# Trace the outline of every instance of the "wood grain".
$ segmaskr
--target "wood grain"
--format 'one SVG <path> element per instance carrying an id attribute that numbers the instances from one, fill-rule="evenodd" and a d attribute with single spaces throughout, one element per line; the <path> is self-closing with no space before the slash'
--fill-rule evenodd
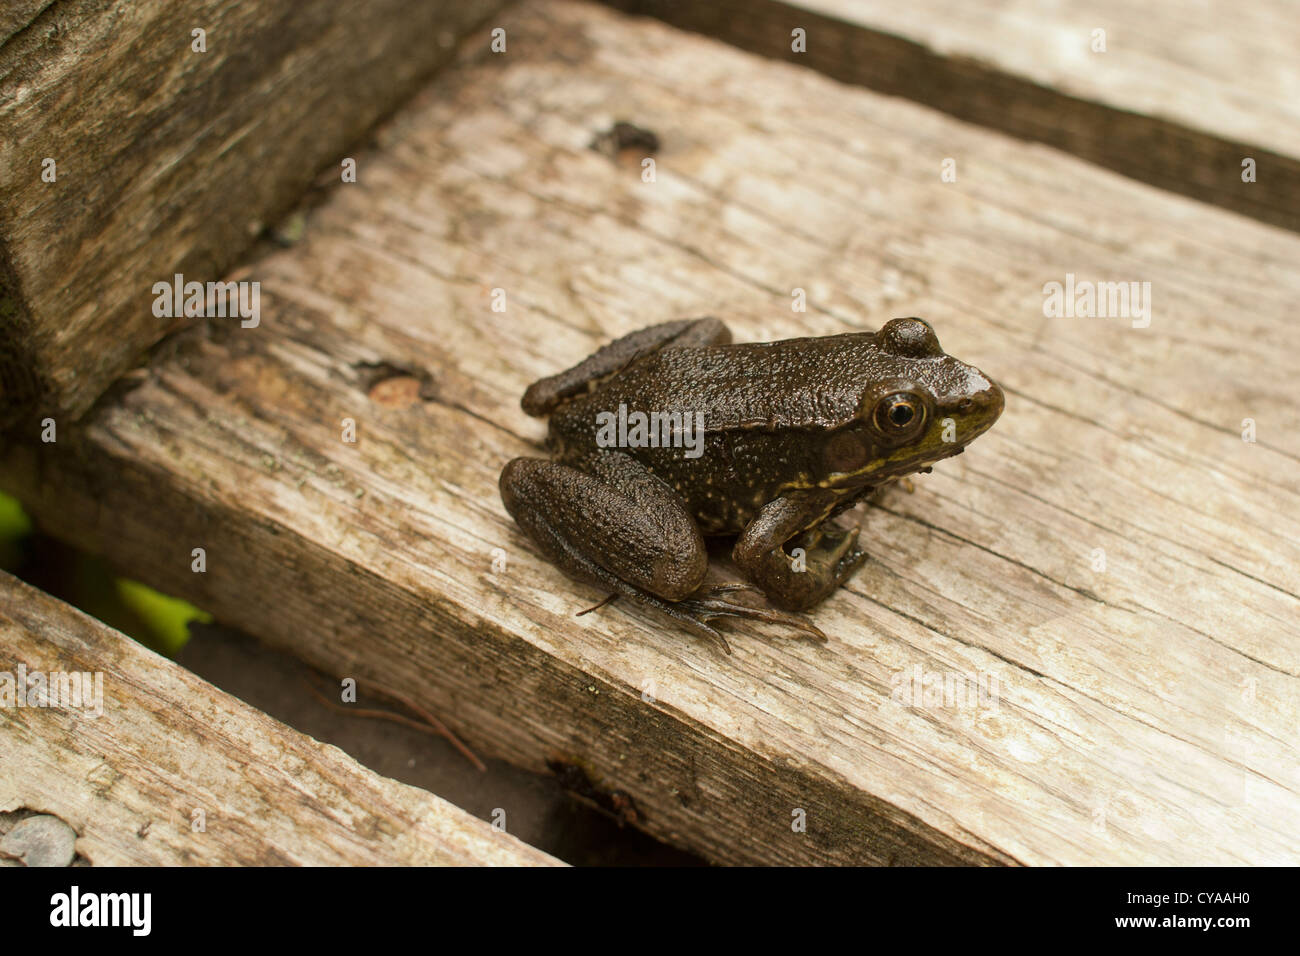
<path id="1" fill-rule="evenodd" d="M 40 12 L 53 4 L 54 0 L 9 0 L 0 10 L 0 46 L 13 36 L 33 23 Z"/>
<path id="2" fill-rule="evenodd" d="M 558 865 L 558 861 L 427 792 L 375 775 L 346 755 L 284 726 L 91 618 L 0 571 L 0 669 L 13 678 L 21 664 L 27 673 L 98 674 L 102 706 L 60 707 L 6 705 L 0 711 L 0 812 L 32 810 L 57 816 L 78 833 L 76 852 L 92 865 Z"/>
<path id="3" fill-rule="evenodd" d="M 56 444 L 11 448 L 0 474 L 48 528 L 335 674 L 376 678 L 428 705 L 474 746 L 532 768 L 579 766 L 598 792 L 631 797 L 638 826 L 723 863 L 1294 863 L 1300 860 L 1300 641 L 1300 413 L 1293 395 L 1300 238 L 933 112 L 594 5 L 528 2 L 508 13 L 509 54 L 468 56 L 384 127 L 359 183 L 341 186 L 309 217 L 304 239 L 234 273 L 263 282 L 263 325 L 255 331 L 218 323 L 178 338 Z M 495 483 L 505 461 L 537 450 L 544 427 L 518 409 L 524 386 L 646 323 L 701 314 L 722 316 L 744 341 L 876 327 L 893 315 L 927 316 L 947 350 L 996 377 L 1009 392 L 1004 418 L 962 456 L 884 497 L 863 515 L 871 562 L 814 616 L 831 641 L 823 648 L 750 626 L 732 635 L 733 659 L 625 605 L 574 618 L 602 597 L 543 562 L 504 514 Z M 1147 329 L 1126 319 L 1045 317 L 1043 285 L 1070 274 L 1092 281 L 1150 281 L 1154 305 Z M 657 181 L 642 182 L 639 156 L 617 162 L 587 146 L 619 118 L 656 132 Z M 994 701 L 900 699 L 895 683 L 918 670 L 929 681 L 998 680 Z M 207 573 L 190 572 L 191 548 L 207 549 Z M 400 373 L 420 389 L 373 388 Z M 957 182 L 939 179 L 944 157 L 957 158 Z M 807 313 L 791 311 L 794 288 L 807 291 Z M 507 311 L 492 312 L 493 288 L 506 290 Z M 1242 441 L 1242 419 L 1257 422 L 1257 441 Z"/>
<path id="4" fill-rule="evenodd" d="M 814 69 L 838 80 L 912 99 L 965 120 L 1058 148 L 1141 181 L 1293 230 L 1300 230 L 1300 22 L 1287 0 L 1148 0 L 1139 4 L 1118 0 L 986 0 L 977 4 L 955 0 L 722 0 L 708 4 L 678 0 L 611 0 L 612 5 L 727 40 L 745 49 Z M 1242 182 L 1242 160 L 1256 160 L 1256 180 Z M 806 50 L 792 50 L 792 30 L 805 30 Z M 1094 30 L 1105 30 L 1105 51 L 1093 50 Z"/>
<path id="5" fill-rule="evenodd" d="M 46 6 L 25 1 L 10 11 L 0 33 L 0 291 L 0 426 L 14 425 L 30 436 L 45 416 L 75 417 L 179 320 L 154 316 L 152 286 L 180 272 L 190 280 L 215 281 L 244 253 L 262 229 L 284 215 L 324 166 L 338 162 L 376 120 L 388 113 L 450 56 L 456 40 L 501 5 L 497 0 L 419 3 L 396 0 L 330 3 L 139 0 L 128 4 L 91 0 L 65 0 Z M 206 29 L 206 52 L 193 50 L 192 30 Z M 55 182 L 41 178 L 46 158 L 55 160 Z"/>

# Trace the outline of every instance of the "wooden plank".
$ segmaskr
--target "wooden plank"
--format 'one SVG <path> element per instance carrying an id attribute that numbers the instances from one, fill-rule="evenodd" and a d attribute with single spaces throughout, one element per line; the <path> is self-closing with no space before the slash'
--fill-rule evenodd
<path id="1" fill-rule="evenodd" d="M 1122 0 L 1004 0 L 975 4 L 952 0 L 726 0 L 705 4 L 671 0 L 611 0 L 612 5 L 727 40 L 745 49 L 815 69 L 838 80 L 913 99 L 957 117 L 1064 150 L 1133 178 L 1293 230 L 1300 230 L 1300 23 L 1286 0 L 1244 0 L 1232 3 L 1155 0 L 1136 4 Z M 1242 163 L 1248 156 L 1256 161 L 1256 181 L 1244 182 Z M 792 50 L 792 30 L 805 30 L 806 51 Z M 1104 30 L 1104 50 L 1094 50 L 1094 30 Z"/>
<path id="2" fill-rule="evenodd" d="M 467 57 L 383 129 L 364 176 L 310 214 L 303 241 L 234 274 L 262 281 L 265 321 L 257 331 L 217 324 L 178 339 L 58 444 L 12 448 L 0 472 L 52 532 L 109 555 L 133 573 L 335 673 L 367 675 L 427 704 L 475 747 L 540 771 L 549 762 L 584 768 L 597 792 L 627 794 L 644 829 L 721 862 L 1259 863 L 1300 861 L 1300 761 L 1297 757 L 1300 591 L 1300 413 L 1292 393 L 1300 238 L 926 110 L 593 5 L 529 2 L 509 11 L 510 56 Z M 751 627 L 734 636 L 732 659 L 627 606 L 574 617 L 603 596 L 544 563 L 505 515 L 496 486 L 504 462 L 537 449 L 544 429 L 517 405 L 524 387 L 612 337 L 653 321 L 698 314 L 722 315 L 744 341 L 875 327 L 894 314 L 930 317 L 948 351 L 987 370 L 1009 391 L 1003 420 L 966 453 L 867 511 L 864 536 L 874 559 L 814 616 L 831 641 L 822 648 Z M 1043 285 L 1070 274 L 1087 281 L 1150 281 L 1155 305 L 1147 328 L 1126 319 L 1045 317 Z M 637 156 L 617 162 L 587 146 L 617 118 L 658 134 L 657 181 L 643 183 Z M 929 680 L 998 679 L 997 705 L 894 695 L 917 669 Z M 371 388 L 404 368 L 420 389 Z M 939 179 L 946 156 L 959 157 L 957 182 Z M 206 548 L 207 572 L 191 572 L 191 548 Z M 793 288 L 807 291 L 808 312 L 791 311 Z M 492 312 L 493 289 L 506 289 L 507 312 Z M 1257 441 L 1242 442 L 1242 419 L 1257 422 Z"/>
<path id="3" fill-rule="evenodd" d="M 332 702 L 321 696 L 329 681 L 298 658 L 217 624 L 195 624 L 190 627 L 192 637 L 176 657 L 178 664 L 257 709 L 319 741 L 335 745 L 377 774 L 436 794 L 479 819 L 502 822 L 509 833 L 533 847 L 575 866 L 700 866 L 704 861 L 628 827 L 604 807 L 588 805 L 581 794 L 570 794 L 553 775 L 532 773 L 500 760 L 483 760 L 487 771 L 479 772 L 451 742 L 423 727 L 360 715 L 357 711 L 412 713 L 369 686 L 360 686 L 356 707 Z"/>
<path id="4" fill-rule="evenodd" d="M 77 834 L 76 853 L 92 865 L 558 865 L 558 861 L 427 792 L 376 775 L 340 751 L 286 727 L 95 620 L 0 571 L 0 774 L 0 814 L 34 811 L 58 817 Z M 14 694 L 21 685 L 28 706 L 17 706 Z M 62 696 L 64 686 L 82 691 L 78 696 Z"/>
<path id="5" fill-rule="evenodd" d="M 190 281 L 213 282 L 239 258 L 264 226 L 284 215 L 323 166 L 335 162 L 449 56 L 456 40 L 501 5 L 497 1 L 409 3 L 404 0 L 368 0 L 361 4 L 305 4 L 287 0 L 251 4 L 217 0 L 182 5 L 159 0 L 119 4 L 93 0 L 70 0 L 45 7 L 24 3 L 12 10 L 3 28 L 16 31 L 0 49 L 0 173 L 0 406 L 0 427 L 28 412 L 75 417 L 179 320 L 154 315 L 153 285 L 181 273 Z M 195 52 L 192 30 L 206 30 L 205 52 Z M 54 182 L 43 179 L 46 160 L 54 160 Z"/>
<path id="6" fill-rule="evenodd" d="M 36 20 L 39 13 L 53 4 L 53 0 L 8 0 L 4 7 L 0 8 L 0 45 L 4 44 L 14 35 L 27 27 Z"/>

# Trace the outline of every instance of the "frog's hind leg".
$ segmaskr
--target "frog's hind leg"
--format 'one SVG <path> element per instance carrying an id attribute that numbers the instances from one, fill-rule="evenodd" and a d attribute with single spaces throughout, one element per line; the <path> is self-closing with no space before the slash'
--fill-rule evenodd
<path id="1" fill-rule="evenodd" d="M 533 383 L 524 394 L 521 405 L 524 411 L 533 416 L 546 416 L 567 399 L 589 391 L 605 379 L 645 356 L 669 347 L 695 347 L 730 343 L 731 332 L 720 320 L 710 317 L 666 322 L 644 328 L 628 334 L 604 346 L 572 368 Z"/>
<path id="2" fill-rule="evenodd" d="M 581 468 L 541 459 L 516 458 L 505 467 L 499 480 L 504 504 L 519 525 L 559 568 L 575 578 L 589 581 L 644 605 L 652 606 L 730 651 L 726 641 L 708 622 L 716 617 L 741 617 L 787 624 L 821 635 L 809 622 L 785 612 L 736 604 L 720 596 L 724 592 L 700 587 L 708 569 L 708 555 L 698 528 L 676 492 L 627 455 L 605 451 L 582 459 Z"/>
<path id="3" fill-rule="evenodd" d="M 708 559 L 702 536 L 677 493 L 631 457 L 616 451 L 593 452 L 573 464 L 521 457 L 508 463 L 499 482 L 504 505 L 519 525 L 567 571 L 586 570 L 590 562 L 621 581 L 674 602 L 689 595 L 700 585 L 707 571 Z"/>

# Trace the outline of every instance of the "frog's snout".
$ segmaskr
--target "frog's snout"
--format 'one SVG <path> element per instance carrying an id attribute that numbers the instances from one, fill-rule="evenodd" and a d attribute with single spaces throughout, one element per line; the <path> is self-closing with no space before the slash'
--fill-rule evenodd
<path id="1" fill-rule="evenodd" d="M 1000 416 L 1005 407 L 1005 396 L 1003 391 L 994 381 L 987 380 L 987 388 L 975 393 L 972 397 L 976 409 L 981 418 L 985 418 L 990 426 Z"/>
<path id="2" fill-rule="evenodd" d="M 1000 416 L 1005 406 L 1005 395 L 1001 388 L 977 369 L 968 366 L 965 379 L 964 396 L 951 407 L 958 424 L 958 442 L 963 446 L 989 429 Z"/>
<path id="3" fill-rule="evenodd" d="M 968 441 L 987 431 L 1000 416 L 1005 406 L 1005 396 L 1003 390 L 996 383 L 979 374 L 981 387 L 973 389 L 959 407 L 968 425 L 964 430 Z"/>

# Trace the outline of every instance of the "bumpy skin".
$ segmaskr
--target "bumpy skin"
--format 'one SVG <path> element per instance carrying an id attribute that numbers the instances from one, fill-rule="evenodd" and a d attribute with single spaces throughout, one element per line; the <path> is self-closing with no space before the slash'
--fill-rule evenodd
<path id="1" fill-rule="evenodd" d="M 867 555 L 857 547 L 857 532 L 831 529 L 829 520 L 886 482 L 958 453 L 996 420 L 1004 404 L 1001 390 L 976 369 L 943 353 L 930 326 L 920 319 L 893 319 L 879 331 L 735 346 L 722 322 L 709 318 L 654 325 L 617 340 L 567 371 L 530 386 L 522 405 L 532 415 L 551 415 L 548 443 L 553 460 L 517 459 L 505 466 L 500 483 L 504 504 L 519 524 L 563 570 L 669 614 L 694 629 L 726 644 L 708 621 L 723 615 L 781 621 L 820 636 L 802 617 L 733 603 L 724 594 L 736 586 L 699 590 L 707 569 L 704 535 L 739 534 L 732 555 L 744 574 L 779 608 L 803 611 L 824 599 L 857 570 Z M 597 416 L 622 407 L 629 411 L 702 413 L 705 433 L 702 456 L 690 458 L 683 447 L 604 448 L 597 443 Z M 802 567 L 790 560 L 794 547 L 805 551 Z"/>

